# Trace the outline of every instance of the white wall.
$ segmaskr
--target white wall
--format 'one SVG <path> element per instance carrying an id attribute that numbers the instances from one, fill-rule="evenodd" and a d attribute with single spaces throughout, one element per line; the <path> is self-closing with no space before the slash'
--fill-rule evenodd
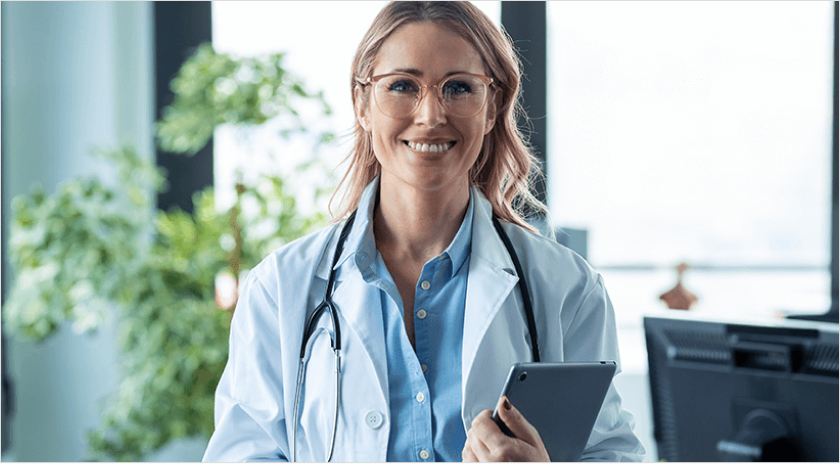
<path id="1" fill-rule="evenodd" d="M 104 171 L 88 156 L 94 148 L 112 148 L 129 142 L 143 155 L 153 157 L 153 4 L 144 2 L 2 2 L 2 101 L 3 109 L 2 196 L 4 234 L 7 230 L 11 199 L 39 182 L 49 193 L 64 179 L 81 175 L 97 174 L 103 178 L 113 175 Z M 95 336 L 78 336 L 68 326 L 42 345 L 10 338 L 6 355 L 14 387 L 15 409 L 12 431 L 12 448 L 3 455 L 3 460 L 38 461 L 75 461 L 88 459 L 86 433 L 98 425 L 102 400 L 117 387 L 118 346 L 115 334 L 116 320 L 112 322 Z M 180 443 L 150 458 L 158 461 L 200 460 L 204 444 L 199 441 Z M 3 268 L 10 285 L 14 279 L 8 268 Z"/>

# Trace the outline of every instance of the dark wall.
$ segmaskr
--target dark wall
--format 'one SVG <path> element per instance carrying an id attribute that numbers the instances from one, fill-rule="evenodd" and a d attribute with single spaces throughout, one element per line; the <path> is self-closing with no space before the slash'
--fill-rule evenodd
<path id="1" fill-rule="evenodd" d="M 546 2 L 528 1 L 517 2 L 511 1 L 501 1 L 501 22 L 504 28 L 511 37 L 515 47 L 520 51 L 523 67 L 523 76 L 522 83 L 524 107 L 530 121 L 520 119 L 519 126 L 529 138 L 530 143 L 541 165 L 544 174 L 547 168 L 546 158 L 547 138 L 547 92 L 546 82 L 547 78 L 546 55 L 547 46 L 546 39 Z M 543 178 L 536 182 L 534 194 L 541 202 L 546 203 L 547 189 L 545 179 Z"/>
<path id="2" fill-rule="evenodd" d="M 833 69 L 834 74 L 833 79 L 834 84 L 833 99 L 833 140 L 832 187 L 832 232 L 831 237 L 832 257 L 831 261 L 832 273 L 832 310 L 835 316 L 838 312 L 838 243 L 840 239 L 838 232 L 838 123 L 840 123 L 840 117 L 838 113 L 838 64 L 838 53 L 840 53 L 840 31 L 838 31 L 838 26 L 840 22 L 840 4 L 834 2 L 834 49 L 833 58 L 834 62 Z"/>
<path id="3" fill-rule="evenodd" d="M 211 2 L 154 2 L 155 52 L 156 118 L 160 120 L 164 108 L 173 101 L 174 95 L 169 86 L 170 81 L 177 73 L 184 61 L 194 52 L 198 45 L 211 41 Z M 156 152 L 157 164 L 167 170 L 168 190 L 158 195 L 158 207 L 163 210 L 168 210 L 176 206 L 187 212 L 193 212 L 192 198 L 193 194 L 213 184 L 213 145 L 212 140 L 209 144 L 193 156 L 165 152 L 158 148 Z"/>

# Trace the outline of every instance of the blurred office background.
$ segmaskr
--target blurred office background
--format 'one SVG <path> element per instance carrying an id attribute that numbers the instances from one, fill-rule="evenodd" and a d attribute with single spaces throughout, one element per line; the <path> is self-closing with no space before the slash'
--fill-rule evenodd
<path id="1" fill-rule="evenodd" d="M 575 247 L 604 278 L 616 310 L 623 372 L 615 379 L 652 461 L 657 460 L 651 417 L 642 316 L 669 312 L 658 297 L 677 283 L 676 264 L 690 263 L 682 284 L 700 298 L 690 312 L 707 316 L 772 319 L 789 315 L 825 313 L 832 305 L 832 265 L 836 268 L 836 212 L 832 238 L 832 189 L 836 191 L 836 147 L 832 147 L 833 64 L 836 8 L 832 2 L 478 2 L 479 7 L 509 31 L 527 59 L 526 105 L 533 120 L 533 140 L 546 166 L 547 180 L 538 193 L 548 202 L 554 226 L 568 231 Z M 93 148 L 132 144 L 141 156 L 155 160 L 169 171 L 170 192 L 157 198 L 159 207 L 186 206 L 192 193 L 212 183 L 220 209 L 234 203 L 236 172 L 273 168 L 290 173 L 306 141 L 280 139 L 268 128 L 251 132 L 246 141 L 234 128 L 219 127 L 211 144 L 192 159 L 158 152 L 154 144 L 154 122 L 171 99 L 166 84 L 197 45 L 211 40 L 216 50 L 238 56 L 258 56 L 283 51 L 287 68 L 304 78 L 308 88 L 322 90 L 335 113 L 316 124 L 339 135 L 338 141 L 319 152 L 327 164 L 336 166 L 350 147 L 346 134 L 354 120 L 346 81 L 356 46 L 383 2 L 189 2 L 178 4 L 134 2 L 2 3 L 2 136 L 3 294 L 15 283 L 6 254 L 12 198 L 39 182 L 50 193 L 64 179 L 90 174 L 114 178 L 88 156 Z M 86 432 L 98 426 L 102 402 L 118 384 L 117 320 L 93 335 L 79 335 L 67 326 L 42 345 L 6 335 L 3 348 L 4 381 L 12 386 L 3 396 L 3 459 L 11 461 L 72 461 L 86 459 Z M 152 461 L 197 461 L 206 443 L 198 438 L 172 444 L 145 459 Z M 279 164 L 258 157 L 261 152 L 281 153 Z"/>

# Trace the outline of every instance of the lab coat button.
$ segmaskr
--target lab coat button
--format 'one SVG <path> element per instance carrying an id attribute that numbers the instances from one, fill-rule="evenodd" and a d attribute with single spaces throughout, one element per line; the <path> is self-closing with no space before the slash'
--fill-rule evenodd
<path id="1" fill-rule="evenodd" d="M 425 318 L 427 314 L 425 310 L 422 309 L 417 312 L 417 317 L 420 319 L 425 319 Z"/>
<path id="2" fill-rule="evenodd" d="M 425 364 L 421 364 L 421 368 L 423 373 L 426 373 L 428 369 L 427 365 Z"/>
<path id="3" fill-rule="evenodd" d="M 376 411 L 369 411 L 365 417 L 365 423 L 372 429 L 378 429 L 384 423 L 382 414 Z"/>
<path id="4" fill-rule="evenodd" d="M 430 287 L 431 286 L 429 282 L 425 280 L 421 282 L 421 288 L 424 290 L 428 290 Z"/>
<path id="5" fill-rule="evenodd" d="M 430 454 L 427 450 L 421 450 L 419 454 L 422 459 L 424 459 L 424 460 L 429 458 Z"/>
<path id="6" fill-rule="evenodd" d="M 416 396 L 416 400 L 421 403 L 425 400 L 425 396 L 423 392 L 419 392 Z"/>

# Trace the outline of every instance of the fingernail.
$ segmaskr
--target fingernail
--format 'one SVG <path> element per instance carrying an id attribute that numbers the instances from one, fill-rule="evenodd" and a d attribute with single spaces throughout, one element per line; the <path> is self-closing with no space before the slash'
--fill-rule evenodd
<path id="1" fill-rule="evenodd" d="M 510 410 L 512 406 L 511 405 L 508 399 L 505 397 L 504 401 L 504 405 L 505 409 Z"/>

